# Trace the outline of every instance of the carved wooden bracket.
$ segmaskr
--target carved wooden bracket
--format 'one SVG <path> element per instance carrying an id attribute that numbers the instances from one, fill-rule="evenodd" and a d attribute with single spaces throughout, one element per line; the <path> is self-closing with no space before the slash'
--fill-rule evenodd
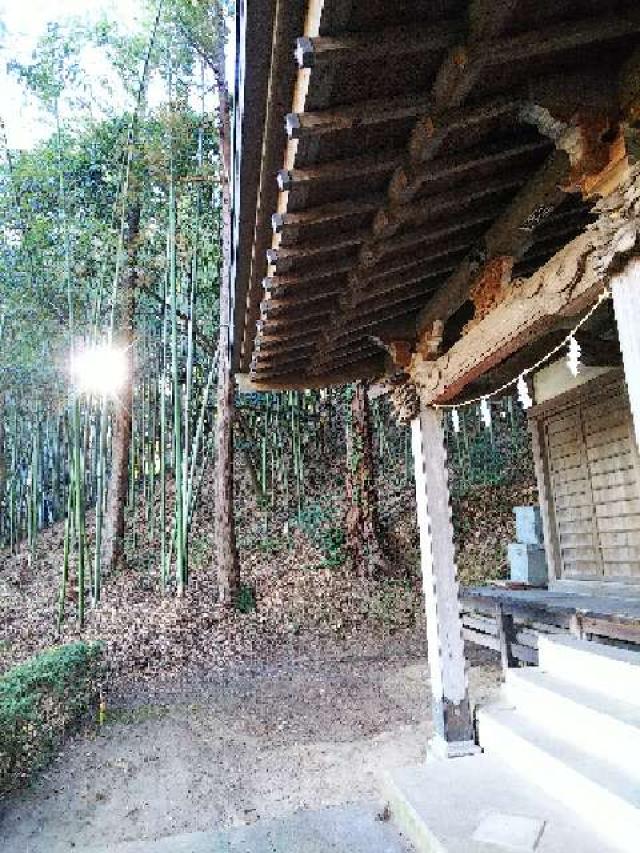
<path id="1" fill-rule="evenodd" d="M 619 183 L 619 170 L 626 162 L 626 150 L 623 132 L 619 124 L 606 115 L 579 115 L 575 119 L 575 132 L 572 136 L 573 143 L 565 149 L 570 156 L 571 168 L 567 182 L 563 187 L 566 192 L 580 191 L 584 199 L 598 195 L 606 195 L 610 188 Z"/>
<path id="2" fill-rule="evenodd" d="M 514 257 L 507 255 L 502 255 L 488 260 L 483 267 L 481 273 L 471 286 L 470 297 L 474 304 L 475 310 L 474 318 L 467 324 L 466 331 L 490 313 L 508 294 L 514 262 Z"/>
<path id="3" fill-rule="evenodd" d="M 429 328 L 422 333 L 414 351 L 425 360 L 432 360 L 438 357 L 442 342 L 444 329 L 444 324 L 442 320 L 436 318 Z"/>
<path id="4" fill-rule="evenodd" d="M 404 369 L 408 367 L 411 361 L 412 349 L 411 342 L 406 340 L 396 340 L 390 342 L 388 346 L 388 351 L 395 365 L 400 368 Z"/>
<path id="5" fill-rule="evenodd" d="M 521 109 L 521 116 L 523 120 L 535 125 L 541 133 L 552 139 L 557 149 L 566 153 L 569 157 L 570 169 L 566 179 L 560 186 L 565 193 L 580 192 L 584 198 L 608 194 L 621 180 L 621 171 L 627 164 L 627 154 L 623 128 L 618 119 L 618 109 L 612 105 L 580 110 L 569 117 L 556 107 L 550 108 L 538 104 L 528 103 Z"/>
<path id="6" fill-rule="evenodd" d="M 411 361 L 412 351 L 412 341 L 407 339 L 389 339 L 372 335 L 369 340 L 387 352 L 393 364 L 393 368 L 404 372 L 408 368 Z"/>

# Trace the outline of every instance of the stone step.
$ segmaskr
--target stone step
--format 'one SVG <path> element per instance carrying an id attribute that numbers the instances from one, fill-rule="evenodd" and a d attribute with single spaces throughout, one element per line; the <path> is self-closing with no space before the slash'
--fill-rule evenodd
<path id="1" fill-rule="evenodd" d="M 637 851 L 640 834 L 640 775 L 628 773 L 611 763 L 585 752 L 574 744 L 551 734 L 549 728 L 553 726 L 553 719 L 544 719 L 536 723 L 513 709 L 494 707 L 482 709 L 478 714 L 480 745 L 491 755 L 495 755 L 574 812 L 596 831 L 602 832 L 604 828 L 612 846 L 627 853 Z"/>
<path id="2" fill-rule="evenodd" d="M 540 669 L 562 679 L 598 692 L 607 697 L 635 704 L 640 706 L 640 652 L 632 651 L 568 636 L 546 636 L 540 635 L 538 647 Z"/>
<path id="3" fill-rule="evenodd" d="M 552 727 L 555 734 L 581 748 L 588 753 L 606 760 L 631 773 L 638 773 L 640 768 L 640 706 L 619 700 L 604 697 L 600 692 L 585 688 L 554 676 L 535 667 L 508 670 L 504 693 L 506 700 L 514 705 L 518 711 L 529 719 Z"/>
<path id="4" fill-rule="evenodd" d="M 498 758 L 487 753 L 429 762 L 419 767 L 402 768 L 384 773 L 381 782 L 390 806 L 392 820 L 412 842 L 418 853 L 505 853 L 512 851 L 523 853 L 613 853 L 617 849 L 605 838 L 608 828 L 605 824 L 596 833 L 569 810 Z"/>

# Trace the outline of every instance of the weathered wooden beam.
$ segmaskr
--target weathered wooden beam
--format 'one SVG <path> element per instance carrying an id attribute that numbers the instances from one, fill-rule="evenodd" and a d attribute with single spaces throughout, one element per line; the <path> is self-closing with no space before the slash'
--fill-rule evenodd
<path id="1" fill-rule="evenodd" d="M 528 170 L 519 169 L 512 172 L 476 182 L 462 193 L 459 189 L 445 192 L 428 199 L 409 204 L 389 206 L 378 211 L 373 224 L 373 234 L 380 238 L 388 238 L 404 225 L 424 223 L 447 211 L 461 212 L 477 202 L 507 191 L 522 187 L 529 175 Z"/>
<path id="2" fill-rule="evenodd" d="M 273 336 L 255 341 L 252 355 L 263 355 L 267 357 L 280 354 L 284 348 L 288 351 L 305 351 L 312 352 L 321 330 L 311 331 L 305 334 L 301 333 L 294 337 L 286 338 L 279 336 Z"/>
<path id="3" fill-rule="evenodd" d="M 488 257 L 503 254 L 520 255 L 528 244 L 533 229 L 565 200 L 566 196 L 561 187 L 569 168 L 569 159 L 565 152 L 557 151 L 552 154 L 521 190 L 509 206 L 485 234 L 484 242 Z"/>
<path id="4" fill-rule="evenodd" d="M 301 227 L 327 224 L 336 222 L 376 211 L 384 202 L 384 196 L 375 194 L 356 199 L 330 203 L 298 212 L 284 213 L 277 213 L 272 216 L 272 228 L 275 233 L 281 233 L 283 229 L 294 230 Z"/>
<path id="5" fill-rule="evenodd" d="M 445 254 L 437 264 L 433 260 L 413 266 L 409 266 L 404 270 L 375 278 L 362 280 L 342 293 L 351 297 L 351 304 L 346 298 L 343 304 L 356 307 L 372 298 L 402 290 L 418 282 L 424 282 L 426 286 L 433 288 L 433 279 L 441 279 L 455 269 L 459 261 L 460 254 L 448 256 Z"/>
<path id="6" fill-rule="evenodd" d="M 569 157 L 563 152 L 554 152 L 515 197 L 501 216 L 497 218 L 485 235 L 482 244 L 482 253 L 489 259 L 499 256 L 509 256 L 515 259 L 523 254 L 531 238 L 534 226 L 540 222 L 541 217 L 547 216 L 562 203 L 566 196 L 559 187 L 569 171 Z M 471 257 L 464 260 L 456 271 L 417 319 L 417 329 L 419 336 L 425 330 L 430 328 L 434 320 L 446 321 L 468 298 L 479 273 L 477 261 Z"/>
<path id="7" fill-rule="evenodd" d="M 323 358 L 314 360 L 313 369 L 314 372 L 326 372 L 330 370 L 335 370 L 361 359 L 384 355 L 383 349 L 369 343 L 369 345 L 358 347 L 347 347 L 343 351 L 332 354 L 325 354 Z"/>
<path id="8" fill-rule="evenodd" d="M 331 316 L 331 303 L 324 301 L 318 303 L 314 303 L 307 309 L 304 305 L 296 307 L 287 306 L 288 310 L 283 314 L 273 315 L 266 313 L 264 302 L 261 305 L 261 312 L 265 310 L 265 313 L 261 313 L 261 321 L 265 324 L 264 328 L 268 331 L 276 331 L 303 326 L 306 320 L 311 324 L 315 322 L 325 321 Z"/>
<path id="9" fill-rule="evenodd" d="M 254 346 L 254 353 L 267 358 L 277 357 L 281 350 L 281 343 L 278 341 L 271 341 L 267 340 L 263 341 L 257 340 Z M 292 352 L 296 350 L 307 350 L 312 349 L 315 345 L 315 339 L 313 335 L 303 338 L 291 341 L 287 345 L 287 351 Z"/>
<path id="10" fill-rule="evenodd" d="M 353 231 L 338 235 L 332 240 L 328 239 L 321 242 L 302 242 L 288 246 L 281 245 L 276 248 L 267 249 L 267 262 L 273 266 L 283 265 L 308 258 L 312 260 L 332 252 L 338 252 L 343 249 L 349 249 L 360 246 L 366 239 L 369 233 L 368 231 Z"/>
<path id="11" fill-rule="evenodd" d="M 388 318 L 367 325 L 362 329 L 352 329 L 335 337 L 327 338 L 325 348 L 334 347 L 344 347 L 358 343 L 364 338 L 369 338 L 377 342 L 391 354 L 392 342 L 407 341 L 412 341 L 414 332 L 411 312 L 401 311 Z"/>
<path id="12" fill-rule="evenodd" d="M 454 44 L 461 34 L 459 22 L 445 21 L 437 25 L 385 28 L 372 34 L 358 34 L 335 37 L 301 38 L 296 40 L 295 57 L 299 68 L 310 68 L 340 63 L 354 65 L 368 63 L 377 58 L 388 61 L 395 57 L 441 51 Z"/>
<path id="13" fill-rule="evenodd" d="M 262 300 L 260 304 L 261 316 L 262 320 L 283 319 L 293 319 L 299 316 L 311 318 L 327 314 L 336 298 L 332 296 L 326 296 L 322 295 L 316 299 L 302 301 L 295 298 L 271 298 Z"/>
<path id="14" fill-rule="evenodd" d="M 488 166 L 502 164 L 506 169 L 513 160 L 517 161 L 548 149 L 550 144 L 547 140 L 538 139 L 518 144 L 511 142 L 510 144 L 490 147 L 480 145 L 480 150 L 473 150 L 431 161 L 429 165 L 421 164 L 415 167 L 398 167 L 389 186 L 389 198 L 398 204 L 408 200 L 426 185 L 442 178 L 469 175 Z"/>
<path id="15" fill-rule="evenodd" d="M 429 243 L 420 251 L 415 250 L 410 253 L 399 253 L 391 259 L 369 266 L 364 269 L 360 267 L 349 274 L 349 284 L 354 287 L 367 286 L 379 279 L 387 279 L 396 273 L 405 271 L 432 261 L 437 261 L 450 256 L 457 256 L 466 251 L 475 243 L 469 234 L 457 232 L 448 240 Z M 417 245 L 422 247 L 422 243 Z"/>
<path id="16" fill-rule="evenodd" d="M 420 298 L 431 298 L 437 286 L 429 276 L 416 276 L 409 280 L 402 285 L 391 289 L 372 293 L 366 292 L 357 301 L 350 312 L 345 313 L 342 317 L 342 323 L 348 325 L 351 319 L 361 318 L 376 314 L 382 309 L 393 307 L 406 302 L 412 302 Z M 438 278 L 435 274 L 432 278 Z"/>
<path id="17" fill-rule="evenodd" d="M 350 106 L 317 112 L 291 113 L 286 117 L 286 129 L 290 139 L 299 139 L 355 129 L 363 127 L 415 118 L 430 109 L 431 101 L 429 95 L 411 95 L 385 100 L 373 100 Z"/>
<path id="18" fill-rule="evenodd" d="M 359 178 L 377 174 L 390 172 L 397 168 L 402 161 L 402 156 L 398 153 L 369 155 L 340 161 L 334 161 L 311 167 L 280 170 L 277 175 L 278 188 L 282 191 L 289 191 L 301 185 L 335 182 L 351 182 Z"/>
<path id="19" fill-rule="evenodd" d="M 357 354 L 360 358 L 363 354 L 370 355 L 380 352 L 382 348 L 373 343 L 369 336 L 362 336 L 358 341 L 345 344 L 338 347 L 331 348 L 324 350 L 322 355 L 315 360 L 316 367 L 321 367 L 332 363 L 336 363 L 345 357 Z"/>
<path id="20" fill-rule="evenodd" d="M 309 351 L 300 350 L 296 350 L 280 352 L 277 356 L 270 356 L 260 353 L 254 353 L 251 362 L 251 372 L 256 373 L 265 373 L 270 371 L 279 370 L 286 368 L 287 372 L 291 371 L 294 366 L 302 365 L 307 363 L 309 359 Z"/>
<path id="21" fill-rule="evenodd" d="M 298 322 L 287 327 L 283 324 L 279 324 L 258 320 L 256 323 L 260 342 L 286 341 L 291 341 L 309 338 L 318 333 L 325 330 L 327 326 L 326 319 L 305 323 Z"/>
<path id="22" fill-rule="evenodd" d="M 436 104 L 445 103 L 450 106 L 462 103 L 474 86 L 481 74 L 488 68 L 509 65 L 519 62 L 543 59 L 600 43 L 618 40 L 627 36 L 640 32 L 640 12 L 636 10 L 616 10 L 616 14 L 606 17 L 599 15 L 589 19 L 575 20 L 553 25 L 537 31 L 529 31 L 515 36 L 495 38 L 490 47 L 482 40 L 452 49 L 441 69 L 433 88 L 433 96 Z"/>
<path id="23" fill-rule="evenodd" d="M 590 229 L 576 238 L 527 280 L 513 285 L 504 299 L 488 316 L 475 325 L 444 355 L 431 362 L 415 356 L 411 366 L 412 379 L 420 387 L 424 403 L 435 403 L 455 399 L 464 388 L 526 345 L 547 333 L 560 317 L 576 317 L 591 304 L 609 278 L 620 266 L 621 260 L 633 253 L 640 230 L 640 224 L 634 206 L 640 177 L 634 172 L 626 187 L 609 199 L 598 220 Z"/>
<path id="24" fill-rule="evenodd" d="M 494 204 L 487 207 L 471 211 L 468 216 L 459 217 L 454 220 L 448 221 L 438 227 L 436 224 L 428 229 L 398 235 L 386 240 L 375 241 L 369 240 L 362 246 L 359 257 L 360 267 L 370 268 L 379 263 L 385 255 L 402 251 L 411 251 L 420 246 L 427 246 L 433 243 L 445 242 L 450 237 L 461 232 L 470 232 L 469 239 L 471 240 L 480 235 L 480 226 L 494 220 L 499 211 Z"/>
<path id="25" fill-rule="evenodd" d="M 349 338 L 353 335 L 358 334 L 364 329 L 385 325 L 391 321 L 395 321 L 413 315 L 424 302 L 424 297 L 420 296 L 408 302 L 401 302 L 369 316 L 358 315 L 343 326 L 337 326 L 327 333 L 332 341 L 343 340 Z M 320 345 L 320 339 L 317 344 Z"/>
<path id="26" fill-rule="evenodd" d="M 336 284 L 336 287 L 326 288 L 309 287 L 279 288 L 265 289 L 267 299 L 282 304 L 301 304 L 335 297 L 345 290 L 344 284 Z"/>
<path id="27" fill-rule="evenodd" d="M 277 247 L 267 250 L 267 259 L 269 264 L 275 267 L 278 273 L 285 272 L 291 269 L 298 261 L 313 260 L 327 254 L 344 250 L 355 249 L 361 245 L 370 233 L 363 230 L 354 232 L 348 232 L 343 235 L 324 240 L 320 243 L 314 242 L 305 242 L 299 245 Z"/>
<path id="28" fill-rule="evenodd" d="M 511 64 L 521 61 L 547 57 L 557 53 L 567 52 L 609 41 L 615 41 L 640 32 L 640 10 L 636 9 L 616 9 L 615 14 L 607 16 L 601 14 L 588 18 L 569 21 L 560 24 L 556 23 L 543 29 L 501 39 L 496 43 L 490 53 L 488 64 L 492 66 Z"/>
<path id="29" fill-rule="evenodd" d="M 409 145 L 410 159 L 416 163 L 423 163 L 434 159 L 451 133 L 467 129 L 474 130 L 490 125 L 498 121 L 505 121 L 510 118 L 516 119 L 521 105 L 513 99 L 498 98 L 470 106 L 458 107 L 442 107 L 426 112 L 416 124 L 411 135 Z"/>
<path id="30" fill-rule="evenodd" d="M 279 275 L 276 276 L 272 275 L 265 277 L 272 279 L 274 283 L 290 285 L 299 285 L 309 284 L 313 282 L 318 282 L 320 287 L 323 280 L 342 275 L 351 271 L 355 265 L 355 259 L 347 259 L 345 260 L 333 261 L 320 264 L 307 271 L 301 272 L 295 274 Z"/>
<path id="31" fill-rule="evenodd" d="M 534 230 L 534 244 L 541 244 L 551 241 L 555 236 L 563 237 L 569 234 L 577 235 L 590 222 L 594 220 L 588 206 L 563 210 L 562 206 L 539 221 Z"/>
<path id="32" fill-rule="evenodd" d="M 265 292 L 277 296 L 294 294 L 301 300 L 317 297 L 322 298 L 328 295 L 337 295 L 344 292 L 346 284 L 344 280 L 338 277 L 331 277 L 307 283 L 280 281 L 281 277 L 268 277 L 263 280 L 263 285 Z"/>
<path id="33" fill-rule="evenodd" d="M 239 379 L 243 391 L 288 390 L 318 389 L 338 386 L 352 382 L 359 379 L 370 380 L 376 379 L 383 375 L 385 367 L 385 360 L 383 356 L 374 356 L 361 361 L 357 361 L 339 370 L 318 374 L 294 374 L 290 373 L 273 375 L 273 378 L 263 377 L 258 380 L 254 380 L 250 377 Z"/>
<path id="34" fill-rule="evenodd" d="M 511 258 L 511 277 L 520 279 L 529 277 L 542 265 L 546 262 L 568 242 L 579 234 L 585 228 L 560 229 L 557 235 L 549 236 L 543 240 L 537 242 L 527 249 L 526 253 L 517 259 Z"/>
<path id="35" fill-rule="evenodd" d="M 454 547 L 442 411 L 424 408 L 412 423 L 412 437 L 423 586 L 425 599 L 428 657 L 432 698 L 432 710 L 435 733 L 432 750 L 442 757 L 453 757 L 476 752 L 471 708 L 469 700 Z"/>

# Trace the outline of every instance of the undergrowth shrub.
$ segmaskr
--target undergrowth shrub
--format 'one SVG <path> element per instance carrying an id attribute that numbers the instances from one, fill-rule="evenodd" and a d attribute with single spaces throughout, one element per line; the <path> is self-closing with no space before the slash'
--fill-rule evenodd
<path id="1" fill-rule="evenodd" d="M 322 567 L 335 568 L 341 566 L 346 558 L 345 546 L 346 536 L 336 507 L 327 502 L 323 503 L 318 502 L 307 505 L 299 514 L 296 523 L 299 528 L 322 553 L 323 557 Z"/>
<path id="2" fill-rule="evenodd" d="M 243 614 L 248 614 L 256 609 L 255 590 L 249 585 L 245 584 L 241 584 L 236 599 L 236 609 Z"/>
<path id="3" fill-rule="evenodd" d="M 0 677 L 0 795 L 27 781 L 33 772 L 45 764 L 70 730 L 90 708 L 97 695 L 101 668 L 102 648 L 100 643 L 79 642 L 51 648 L 12 668 Z"/>

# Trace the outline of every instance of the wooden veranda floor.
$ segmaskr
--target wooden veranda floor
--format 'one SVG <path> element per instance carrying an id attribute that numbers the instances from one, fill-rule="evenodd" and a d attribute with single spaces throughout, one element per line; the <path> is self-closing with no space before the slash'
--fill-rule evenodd
<path id="1" fill-rule="evenodd" d="M 623 596 L 541 589 L 516 590 L 493 586 L 462 588 L 461 597 L 464 639 L 502 652 L 501 630 L 512 628 L 511 647 L 515 658 L 524 663 L 537 664 L 537 640 L 539 634 L 567 632 L 579 637 L 640 647 L 640 593 L 631 591 Z"/>
<path id="2" fill-rule="evenodd" d="M 640 588 L 622 596 L 602 595 L 545 589 L 516 590 L 490 586 L 463 589 L 461 595 L 463 599 L 500 603 L 514 611 L 533 611 L 537 610 L 553 614 L 581 614 L 598 618 L 609 618 L 640 622 Z"/>

